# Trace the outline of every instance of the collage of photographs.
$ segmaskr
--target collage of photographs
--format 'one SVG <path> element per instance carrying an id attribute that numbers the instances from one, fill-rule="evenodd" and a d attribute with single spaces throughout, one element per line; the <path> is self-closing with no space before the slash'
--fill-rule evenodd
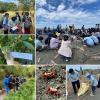
<path id="1" fill-rule="evenodd" d="M 0 0 L 0 100 L 100 100 L 100 94 L 99 96 L 100 90 L 100 0 Z"/>

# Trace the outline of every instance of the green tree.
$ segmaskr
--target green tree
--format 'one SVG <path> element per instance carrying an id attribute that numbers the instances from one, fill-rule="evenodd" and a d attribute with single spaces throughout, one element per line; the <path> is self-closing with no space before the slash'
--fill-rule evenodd
<path id="1" fill-rule="evenodd" d="M 19 0 L 20 7 L 21 5 L 23 8 L 23 10 L 29 11 L 31 9 L 29 8 L 34 8 L 35 2 L 35 0 Z"/>

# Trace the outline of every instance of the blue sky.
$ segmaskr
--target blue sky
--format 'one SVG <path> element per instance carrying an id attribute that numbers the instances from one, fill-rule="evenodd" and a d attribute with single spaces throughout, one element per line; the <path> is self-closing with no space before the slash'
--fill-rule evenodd
<path id="1" fill-rule="evenodd" d="M 9 2 L 19 3 L 18 2 L 18 0 L 0 0 L 1 1 L 10 3 Z"/>
<path id="2" fill-rule="evenodd" d="M 84 24 L 87 27 L 95 27 L 95 24 L 100 23 L 100 0 L 36 0 L 36 23 L 37 27 L 41 27 L 48 26 L 53 27 L 54 25 L 54 27 L 58 24 L 62 24 L 63 27 L 67 25 L 75 24 L 76 27 L 80 27 Z"/>
<path id="3" fill-rule="evenodd" d="M 82 67 L 82 69 L 99 69 L 100 71 L 100 65 L 66 65 L 66 69 L 69 70 L 71 68 L 73 68 L 75 71 L 75 69 L 80 70 L 80 67 Z"/>

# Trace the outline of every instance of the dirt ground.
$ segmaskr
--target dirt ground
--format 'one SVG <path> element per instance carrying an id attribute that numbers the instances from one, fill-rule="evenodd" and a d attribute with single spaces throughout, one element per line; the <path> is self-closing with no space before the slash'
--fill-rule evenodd
<path id="1" fill-rule="evenodd" d="M 84 96 L 80 99 L 78 98 L 79 97 L 75 95 L 71 97 L 71 96 L 66 99 L 68 100 L 100 100 L 100 88 L 97 88 L 96 93 L 96 95 L 94 96 L 90 96 L 90 92 Z"/>
<path id="2" fill-rule="evenodd" d="M 36 91 L 37 95 L 37 100 L 66 100 L 66 88 L 64 87 L 66 87 L 65 83 L 66 85 L 65 75 L 64 71 L 66 67 L 65 66 L 61 67 L 62 66 L 57 66 L 51 67 L 53 66 L 48 66 L 40 67 L 38 64 L 37 69 L 37 73 L 36 71 L 37 79 L 37 86 L 35 87 L 37 87 Z M 42 73 L 46 71 L 50 71 L 51 70 L 56 70 L 57 74 L 58 75 L 54 78 L 48 79 L 48 80 L 43 78 L 42 75 Z M 47 91 L 47 87 L 50 86 L 54 88 L 59 87 L 58 91 L 59 90 L 61 94 L 61 95 L 62 96 L 58 97 L 54 95 L 48 94 Z M 65 79 L 60 78 L 62 77 Z"/>
<path id="3" fill-rule="evenodd" d="M 3 94 L 1 95 L 0 96 L 0 100 L 4 100 L 4 99 L 6 95 L 7 94 Z"/>
<path id="4" fill-rule="evenodd" d="M 83 46 L 82 40 L 78 40 L 78 39 L 72 42 L 72 49 L 73 55 L 71 60 L 69 61 L 71 62 L 67 62 L 62 59 L 60 55 L 58 55 L 58 50 L 47 50 L 39 52 L 36 53 L 36 60 L 37 64 L 100 64 L 100 44 L 96 45 L 92 47 L 88 47 L 84 45 Z"/>
<path id="5" fill-rule="evenodd" d="M 97 88 L 96 91 L 96 95 L 91 97 L 90 95 L 91 91 L 91 86 L 89 89 L 85 94 L 79 97 L 76 95 L 74 95 L 74 93 L 71 82 L 69 81 L 67 81 L 67 89 L 68 93 L 67 100 L 100 100 L 100 88 Z M 86 78 L 82 77 L 80 79 L 80 83 L 88 83 L 89 85 L 89 82 Z M 92 69 L 92 71 L 95 75 L 96 73 L 96 78 L 98 81 L 100 76 L 98 73 L 97 75 L 98 71 L 98 70 L 93 71 Z M 90 69 L 90 71 L 91 71 L 91 70 Z"/>

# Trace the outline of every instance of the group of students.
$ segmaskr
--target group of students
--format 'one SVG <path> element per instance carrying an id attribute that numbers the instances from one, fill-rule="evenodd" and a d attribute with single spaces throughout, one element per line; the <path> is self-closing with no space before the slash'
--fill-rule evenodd
<path id="1" fill-rule="evenodd" d="M 39 51 L 45 50 L 49 48 L 50 49 L 57 49 L 58 50 L 58 54 L 61 55 L 62 59 L 66 61 L 70 61 L 70 60 L 72 56 L 71 44 L 71 40 L 68 35 L 64 35 L 62 40 L 59 38 L 60 37 L 55 34 L 48 34 L 48 36 L 45 40 L 45 43 L 43 43 L 44 39 L 42 36 L 37 36 L 36 40 L 35 41 L 36 46 L 36 50 Z"/>
<path id="2" fill-rule="evenodd" d="M 19 89 L 20 85 L 24 83 L 25 81 L 26 83 L 26 79 L 22 76 L 18 76 L 6 75 L 4 81 L 4 87 L 7 94 L 12 90 L 15 92 Z"/>
<path id="3" fill-rule="evenodd" d="M 69 69 L 69 72 L 67 77 L 68 79 L 72 84 L 73 90 L 74 90 L 74 94 L 77 94 L 79 89 L 80 89 L 80 79 L 81 77 L 79 72 L 74 70 L 72 69 L 73 68 Z M 95 75 L 91 72 L 90 73 L 88 72 L 87 71 L 84 77 L 89 81 L 91 88 L 91 92 L 90 96 L 94 96 L 96 93 L 96 89 L 97 87 L 100 88 L 100 78 L 98 81 Z"/>
<path id="4" fill-rule="evenodd" d="M 22 15 L 21 15 L 17 12 L 16 11 L 16 15 L 10 18 L 9 17 L 9 13 L 5 13 L 2 17 L 0 24 L 0 25 L 4 32 L 4 34 L 10 34 L 8 33 L 15 34 L 30 34 L 31 32 L 32 23 L 31 16 L 31 12 L 29 15 L 29 12 L 22 12 Z"/>

